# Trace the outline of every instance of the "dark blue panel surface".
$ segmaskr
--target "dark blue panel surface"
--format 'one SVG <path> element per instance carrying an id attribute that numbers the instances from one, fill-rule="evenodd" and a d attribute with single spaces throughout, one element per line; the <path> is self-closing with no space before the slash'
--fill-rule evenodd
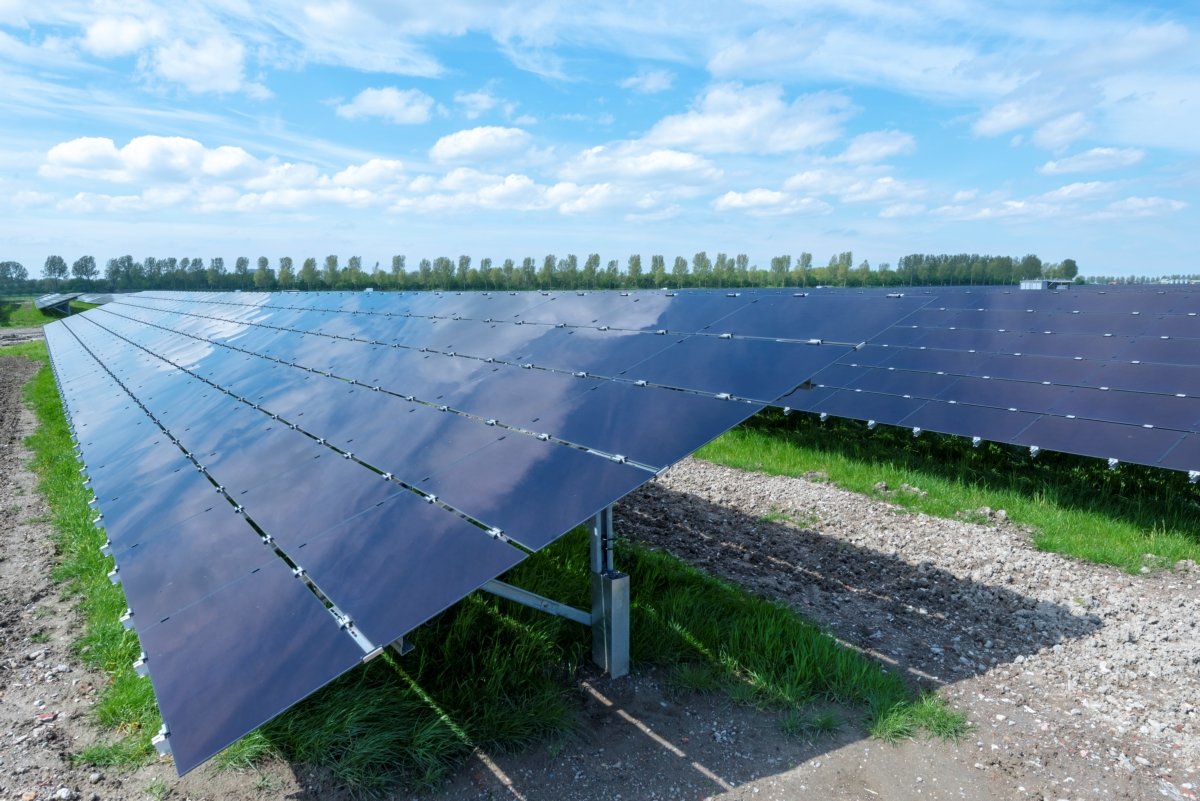
<path id="1" fill-rule="evenodd" d="M 123 589 L 136 626 L 141 629 L 162 621 L 173 613 L 202 599 L 230 583 L 250 574 L 258 566 L 277 557 L 243 518 L 226 503 L 166 527 L 146 528 L 143 538 L 114 553 Z"/>
<path id="2" fill-rule="evenodd" d="M 1151 465 L 1157 464 L 1183 437 L 1181 432 L 1081 419 L 1046 416 L 1039 419 L 1013 438 L 1013 443 L 1087 456 Z"/>
<path id="3" fill-rule="evenodd" d="M 575 395 L 531 419 L 509 421 L 528 429 L 656 467 L 665 467 L 683 458 L 715 437 L 714 432 L 722 432 L 735 426 L 762 408 L 760 404 L 751 404 L 647 386 L 641 387 L 627 383 L 605 382 Z"/>
<path id="4" fill-rule="evenodd" d="M 343 523 L 297 546 L 293 556 L 327 595 L 334 598 L 364 634 L 375 643 L 391 643 L 519 562 L 526 556 L 522 551 L 494 538 L 476 526 L 408 491 L 383 500 Z"/>
<path id="5" fill-rule="evenodd" d="M 172 754 L 178 771 L 188 771 L 331 680 L 358 664 L 363 653 L 312 593 L 276 558 L 252 573 L 162 621 L 138 631 L 163 719 L 169 729 Z"/>
<path id="6" fill-rule="evenodd" d="M 1004 409 L 938 401 L 930 401 L 900 421 L 903 426 L 948 434 L 975 437 L 997 442 L 1009 442 L 1032 424 L 1040 415 Z"/>
<path id="7" fill-rule="evenodd" d="M 652 477 L 649 472 L 568 447 L 517 434 L 511 434 L 435 474 L 418 485 L 422 491 L 433 495 L 486 525 L 500 529 L 511 538 L 531 549 L 540 549 L 608 505 L 625 496 Z"/>
<path id="8" fill-rule="evenodd" d="M 685 339 L 627 371 L 627 378 L 673 387 L 713 393 L 728 393 L 737 397 L 772 402 L 814 376 L 819 370 L 848 352 L 848 348 L 832 345 L 812 345 L 748 339 L 724 339 L 706 336 L 696 336 Z"/>

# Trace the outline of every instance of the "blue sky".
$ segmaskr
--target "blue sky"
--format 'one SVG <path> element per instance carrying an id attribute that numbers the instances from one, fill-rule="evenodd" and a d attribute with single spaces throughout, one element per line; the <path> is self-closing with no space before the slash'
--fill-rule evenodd
<path id="1" fill-rule="evenodd" d="M 901 4 L 879 0 L 731 3 L 386 2 L 382 0 L 191 0 L 185 3 L 0 0 L 0 259 L 16 259 L 38 274 L 46 255 L 193 257 L 360 255 L 365 266 L 444 255 L 494 258 L 599 253 L 602 259 L 744 252 L 764 266 L 772 255 L 810 251 L 819 265 L 844 249 L 876 266 L 912 252 L 1036 253 L 1049 262 L 1074 257 L 1086 275 L 1194 273 L 1200 198 L 1200 15 L 1195 4 L 946 0 Z"/>

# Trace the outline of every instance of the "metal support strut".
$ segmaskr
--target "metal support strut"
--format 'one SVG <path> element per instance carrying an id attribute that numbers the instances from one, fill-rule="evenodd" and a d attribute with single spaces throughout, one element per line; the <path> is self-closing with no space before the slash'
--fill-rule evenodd
<path id="1" fill-rule="evenodd" d="M 590 553 L 590 572 L 592 607 L 590 614 L 501 581 L 491 580 L 480 589 L 515 602 L 592 627 L 593 661 L 615 679 L 629 673 L 630 601 L 629 576 L 614 569 L 614 538 L 612 528 L 612 507 L 608 506 L 591 520 Z"/>
<path id="2" fill-rule="evenodd" d="M 607 506 L 593 518 L 590 545 L 593 661 L 616 679 L 629 673 L 630 606 L 629 576 L 616 570 L 614 564 L 614 538 L 612 528 L 612 506 Z"/>

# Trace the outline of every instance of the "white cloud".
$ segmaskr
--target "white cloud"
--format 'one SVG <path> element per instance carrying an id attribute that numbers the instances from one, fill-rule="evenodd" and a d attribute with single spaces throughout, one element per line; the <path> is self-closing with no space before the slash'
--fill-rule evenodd
<path id="1" fill-rule="evenodd" d="M 430 158 L 436 162 L 445 163 L 492 159 L 504 156 L 510 156 L 529 150 L 531 136 L 523 129 L 492 126 L 483 126 L 457 132 L 440 138 L 430 150 Z"/>
<path id="2" fill-rule="evenodd" d="M 1057 96 L 1047 96 L 1037 95 L 1007 100 L 992 107 L 979 117 L 973 125 L 972 130 L 976 135 L 990 137 L 1005 134 L 1040 122 L 1054 115 L 1060 102 Z"/>
<path id="3" fill-rule="evenodd" d="M 401 90 L 395 87 L 366 88 L 348 103 L 337 105 L 336 112 L 338 116 L 348 119 L 356 119 L 368 117 L 379 117 L 397 124 L 418 124 L 426 122 L 431 118 L 434 107 L 434 98 L 416 89 Z"/>
<path id="4" fill-rule="evenodd" d="M 475 119 L 501 104 L 501 100 L 486 90 L 480 90 L 473 92 L 457 92 L 454 96 L 454 101 L 463 107 L 465 116 L 469 119 Z"/>
<path id="5" fill-rule="evenodd" d="M 721 176 L 721 170 L 710 160 L 695 154 L 667 148 L 650 148 L 638 142 L 626 142 L 610 145 L 604 145 L 587 149 L 565 164 L 560 171 L 562 177 L 572 180 L 615 177 L 632 180 L 658 179 L 669 175 L 673 181 L 710 181 Z"/>
<path id="6" fill-rule="evenodd" d="M 887 206 L 880 211 L 879 216 L 886 219 L 911 217 L 923 214 L 926 210 L 926 206 L 922 204 L 908 203 L 898 203 Z"/>
<path id="7" fill-rule="evenodd" d="M 843 162 L 856 163 L 877 162 L 899 155 L 908 155 L 916 150 L 916 140 L 909 134 L 895 130 L 886 130 L 866 133 L 854 137 L 843 152 L 834 160 Z"/>
<path id="8" fill-rule="evenodd" d="M 155 19 L 150 20 L 131 17 L 101 17 L 87 26 L 82 46 L 94 55 L 105 58 L 124 56 L 138 52 L 163 34 L 163 26 Z"/>
<path id="9" fill-rule="evenodd" d="M 1059 160 L 1048 161 L 1038 169 L 1041 173 L 1050 175 L 1077 172 L 1110 170 L 1132 166 L 1142 161 L 1145 155 L 1144 151 L 1134 148 L 1097 147 Z"/>
<path id="10" fill-rule="evenodd" d="M 745 192 L 729 191 L 714 200 L 711 206 L 718 211 L 743 211 L 754 216 L 769 216 L 789 214 L 823 214 L 832 211 L 830 205 L 816 198 L 808 197 L 797 197 L 788 193 L 762 188 L 757 188 Z"/>
<path id="11" fill-rule="evenodd" d="M 1099 219 L 1140 218 L 1158 216 L 1179 211 L 1187 207 L 1187 203 L 1178 200 L 1152 196 L 1150 197 L 1129 197 L 1109 204 L 1099 211 L 1090 216 L 1090 219 Z"/>
<path id="12" fill-rule="evenodd" d="M 778 19 L 720 49 L 707 64 L 712 75 L 724 78 L 747 78 L 794 81 L 798 75 L 809 79 L 890 87 L 906 92 L 939 98 L 970 99 L 995 96 L 1015 89 L 1021 81 L 1019 61 L 1005 61 L 965 45 L 949 44 L 945 30 L 924 38 L 905 26 L 905 35 L 897 35 L 896 27 L 871 24 L 877 18 L 891 17 L 893 12 L 882 4 L 860 5 L 833 4 L 837 11 L 861 14 L 861 20 L 832 25 L 818 12 L 800 24 L 780 24 Z M 937 19 L 937 13 L 925 13 L 925 19 Z M 952 41 L 972 41 L 965 34 Z"/>
<path id="13" fill-rule="evenodd" d="M 784 189 L 809 195 L 833 196 L 845 203 L 897 201 L 921 197 L 925 192 L 924 186 L 903 181 L 887 174 L 879 175 L 879 167 L 862 167 L 851 169 L 814 169 L 795 174 L 784 182 Z"/>
<path id="14" fill-rule="evenodd" d="M 1066 202 L 1086 200 L 1110 193 L 1115 185 L 1110 182 L 1093 181 L 1089 182 L 1079 182 L 1068 184 L 1041 195 L 1041 199 L 1049 201 L 1059 201 Z"/>
<path id="15" fill-rule="evenodd" d="M 1049 121 L 1039 127 L 1033 134 L 1033 142 L 1041 147 L 1051 150 L 1060 150 L 1075 141 L 1085 136 L 1092 131 L 1093 127 L 1082 112 L 1074 112 Z"/>
<path id="16" fill-rule="evenodd" d="M 331 177 L 331 181 L 334 185 L 366 188 L 383 186 L 397 183 L 404 175 L 404 166 L 402 162 L 394 160 L 372 159 L 361 165 L 351 165 Z"/>
<path id="17" fill-rule="evenodd" d="M 659 69 L 653 70 L 643 70 L 619 82 L 620 87 L 642 94 L 652 94 L 666 91 L 672 87 L 675 75 L 667 70 Z"/>
<path id="18" fill-rule="evenodd" d="M 244 83 L 244 67 L 245 47 L 240 41 L 225 35 L 209 36 L 198 42 L 189 42 L 182 39 L 175 39 L 155 48 L 152 58 L 153 72 L 162 79 L 182 85 L 193 93 L 230 93 L 245 89 L 256 95 L 262 95 L 267 90 L 256 84 Z"/>
<path id="19" fill-rule="evenodd" d="M 252 190 L 275 190 L 305 188 L 313 186 L 320 177 L 319 171 L 313 164 L 283 163 L 273 165 L 263 174 L 245 181 L 245 187 Z"/>
<path id="20" fill-rule="evenodd" d="M 266 166 L 241 148 L 226 146 L 210 149 L 198 141 L 182 137 L 142 136 L 133 139 L 119 150 L 109 138 L 83 137 L 61 143 L 51 148 L 39 170 L 40 175 L 51 178 L 75 177 L 121 183 L 140 181 L 155 183 L 182 182 L 203 178 L 248 179 L 263 173 Z"/>
<path id="21" fill-rule="evenodd" d="M 825 92 L 802 96 L 790 103 L 784 101 L 782 88 L 775 85 L 742 86 L 738 84 L 718 84 L 708 88 L 689 112 L 664 118 L 655 125 L 645 138 L 650 143 L 691 148 L 706 153 L 749 153 L 776 154 L 806 149 L 832 141 L 839 136 L 842 122 L 854 112 L 853 103 L 844 95 Z"/>

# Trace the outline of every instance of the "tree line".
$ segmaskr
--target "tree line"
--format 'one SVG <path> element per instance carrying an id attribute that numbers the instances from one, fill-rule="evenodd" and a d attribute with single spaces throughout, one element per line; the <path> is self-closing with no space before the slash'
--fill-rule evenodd
<path id="1" fill-rule="evenodd" d="M 714 259 L 702 250 L 690 258 L 652 255 L 646 264 L 640 254 L 604 261 L 594 252 L 581 261 L 575 254 L 497 260 L 482 258 L 476 265 L 471 256 L 424 258 L 411 270 L 404 255 L 394 255 L 389 266 L 364 267 L 360 256 L 351 256 L 343 266 L 337 254 L 297 261 L 285 256 L 272 263 L 268 257 L 237 257 L 229 270 L 222 257 L 147 257 L 139 261 L 128 254 L 108 260 L 101 275 L 95 258 L 85 254 L 69 265 L 61 256 L 51 255 L 44 262 L 41 279 L 30 279 L 26 268 L 14 261 L 0 262 L 0 291 L 35 291 L 78 290 L 126 292 L 150 289 L 195 290 L 419 290 L 492 290 L 553 289 L 562 290 L 707 287 L 881 287 L 1013 284 L 1027 278 L 1078 278 L 1078 267 L 1073 258 L 1050 264 L 1031 254 L 1020 258 L 972 254 L 914 254 L 902 257 L 894 269 L 889 262 L 873 267 L 865 259 L 855 267 L 851 250 L 834 254 L 824 266 L 815 266 L 811 252 L 773 257 L 766 268 L 751 264 L 746 254 L 717 253 Z"/>

